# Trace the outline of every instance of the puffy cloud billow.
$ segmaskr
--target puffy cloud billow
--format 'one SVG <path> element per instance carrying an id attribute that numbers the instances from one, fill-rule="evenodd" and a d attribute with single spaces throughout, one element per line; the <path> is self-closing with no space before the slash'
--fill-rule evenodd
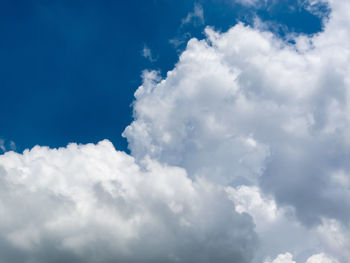
<path id="1" fill-rule="evenodd" d="M 21 154 L 10 152 L 0 158 L 1 213 L 0 224 L 1 237 L 0 262 L 211 262 L 215 261 L 224 262 L 250 262 L 257 243 L 257 238 L 252 220 L 249 215 L 236 212 L 224 188 L 203 179 L 191 180 L 184 169 L 165 165 L 146 158 L 140 166 L 134 162 L 134 158 L 122 152 L 117 152 L 108 140 L 95 144 L 82 145 L 70 144 L 66 148 L 50 149 L 43 147 L 36 147 Z"/>
<path id="2" fill-rule="evenodd" d="M 20 154 L 8 152 L 0 156 L 0 262 L 176 262 L 295 263 L 348 263 L 350 256 L 350 61 L 350 20 L 348 13 L 350 2 L 346 0 L 330 0 L 331 14 L 324 20 L 324 30 L 318 34 L 289 36 L 295 41 L 287 42 L 259 26 L 255 27 L 238 24 L 224 33 L 216 32 L 208 26 L 204 40 L 191 39 L 175 67 L 162 79 L 156 71 L 144 71 L 142 84 L 135 93 L 134 120 L 125 130 L 124 135 L 128 141 L 131 155 L 116 151 L 110 142 L 82 145 L 70 144 L 66 148 L 52 149 L 37 146 Z M 310 1 L 310 8 L 318 2 Z"/>

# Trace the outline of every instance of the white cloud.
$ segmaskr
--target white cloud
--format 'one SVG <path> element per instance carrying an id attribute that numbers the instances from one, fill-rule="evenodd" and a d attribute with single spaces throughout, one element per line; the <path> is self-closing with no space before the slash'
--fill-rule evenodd
<path id="1" fill-rule="evenodd" d="M 144 75 L 144 83 L 135 94 L 134 121 L 124 132 L 133 155 L 138 160 L 147 156 L 165 163 L 185 168 L 191 178 L 204 178 L 217 184 L 233 186 L 236 192 L 242 194 L 241 185 L 252 186 L 275 199 L 278 208 L 291 210 L 296 217 L 283 217 L 277 221 L 287 239 L 280 243 L 294 245 L 301 242 L 306 233 L 313 235 L 307 241 L 309 250 L 298 247 L 296 258 L 318 249 L 316 241 L 316 229 L 324 220 L 333 219 L 345 228 L 350 218 L 350 199 L 348 187 L 340 182 L 349 182 L 350 167 L 348 161 L 350 142 L 350 91 L 350 49 L 348 44 L 350 39 L 350 19 L 346 12 L 350 7 L 349 1 L 330 1 L 332 12 L 322 32 L 313 36 L 301 35 L 294 36 L 295 45 L 289 44 L 269 32 L 239 24 L 224 33 L 215 32 L 211 27 L 206 29 L 207 38 L 203 40 L 191 39 L 174 69 L 168 72 L 163 80 L 153 72 Z M 261 213 L 256 201 L 270 208 L 271 203 L 265 203 L 254 194 L 248 193 L 253 202 L 243 210 L 252 215 Z M 261 233 L 263 240 L 276 241 L 276 231 Z M 320 249 L 336 253 L 335 257 L 344 258 L 343 253 L 333 250 L 323 242 Z M 248 200 L 236 198 L 237 207 Z M 296 226 L 291 228 L 287 222 L 294 222 Z M 263 220 L 268 221 L 269 215 L 263 215 Z M 290 234 L 297 228 L 298 235 Z M 265 248 L 272 251 L 272 247 Z"/>
<path id="2" fill-rule="evenodd" d="M 310 43 L 307 48 L 304 41 L 306 36 L 296 37 L 297 46 L 289 45 L 268 32 L 262 32 L 252 28 L 238 24 L 225 33 L 218 33 L 207 27 L 207 39 L 199 41 L 195 39 L 190 40 L 176 67 L 168 73 L 166 78 L 158 82 L 153 75 L 145 74 L 144 85 L 135 93 L 136 99 L 134 109 L 135 121 L 124 131 L 133 154 L 137 158 L 148 155 L 161 161 L 186 168 L 192 175 L 210 177 L 214 180 L 224 183 L 245 180 L 255 184 L 260 177 L 264 189 L 273 192 L 280 203 L 290 203 L 296 207 L 301 219 L 308 223 L 316 222 L 319 216 L 349 218 L 350 214 L 342 212 L 343 208 L 350 208 L 350 200 L 341 198 L 331 194 L 330 181 L 335 170 L 344 170 L 344 174 L 348 174 L 349 168 L 347 164 L 349 120 L 349 97 L 348 87 L 350 83 L 348 62 L 350 57 L 347 38 L 348 27 L 342 28 L 347 19 L 338 24 L 338 17 L 333 16 L 324 33 L 308 38 Z M 346 9 L 346 6 L 335 5 L 334 11 Z M 254 147 L 246 141 L 249 138 L 255 141 Z M 308 192 L 299 186 L 308 184 Z M 342 202 L 342 209 L 335 207 Z M 318 205 L 321 199 L 324 204 Z"/>
<path id="3" fill-rule="evenodd" d="M 230 198 L 235 204 L 235 208 L 238 213 L 247 213 L 251 215 L 254 219 L 257 225 L 258 230 L 262 231 L 266 227 L 270 227 L 269 223 L 276 221 L 280 215 L 281 211 L 278 211 L 277 205 L 273 199 L 262 195 L 258 187 L 254 186 L 249 187 L 243 185 L 236 188 L 231 187 L 227 187 L 226 190 L 228 193 Z"/>
<path id="4" fill-rule="evenodd" d="M 1 152 L 3 153 L 10 150 L 14 151 L 16 150 L 16 146 L 15 142 L 14 142 L 11 140 L 9 141 L 5 139 L 0 138 L 0 154 Z"/>
<path id="5" fill-rule="evenodd" d="M 73 262 L 153 262 L 213 262 L 230 262 L 234 260 L 241 262 L 250 262 L 255 244 L 255 235 L 250 217 L 236 212 L 224 189 L 203 179 L 194 181 L 188 179 L 185 169 L 163 165 L 146 158 L 141 165 L 137 165 L 132 157 L 122 152 L 117 152 L 108 140 L 95 144 L 82 145 L 70 144 L 66 148 L 52 149 L 38 146 L 21 154 L 10 152 L 0 156 L 0 245 L 0 262 L 47 262 L 46 258 L 54 258 L 58 261 Z"/>
<path id="6" fill-rule="evenodd" d="M 318 235 L 318 239 L 323 245 L 323 246 L 327 248 L 327 252 L 332 255 L 336 255 L 340 262 L 347 262 L 350 257 L 350 229 L 348 225 L 343 225 L 338 221 L 334 219 L 323 219 L 322 222 L 316 229 Z"/>
<path id="7" fill-rule="evenodd" d="M 308 259 L 306 263 L 338 263 L 338 261 L 334 259 L 329 257 L 323 253 L 318 254 L 314 255 Z"/>
<path id="8" fill-rule="evenodd" d="M 21 154 L 10 152 L 0 156 L 0 261 L 9 262 L 238 262 L 260 263 L 264 261 L 274 263 L 346 263 L 349 257 L 350 181 L 350 166 L 348 160 L 350 152 L 350 47 L 350 20 L 347 12 L 350 8 L 350 1 L 329 1 L 332 12 L 323 32 L 313 36 L 294 36 L 295 45 L 286 43 L 270 32 L 238 24 L 224 34 L 207 27 L 205 40 L 191 39 L 176 65 L 163 80 L 156 71 L 144 71 L 143 84 L 135 93 L 134 120 L 123 133 L 128 140 L 132 155 L 116 151 L 109 141 L 85 145 L 70 144 L 66 148 L 52 149 L 38 146 Z M 183 20 L 184 24 L 203 17 L 197 8 Z M 146 48 L 143 55 L 153 58 L 150 50 Z"/>
<path id="9" fill-rule="evenodd" d="M 293 261 L 293 257 L 292 254 L 291 254 L 287 252 L 288 253 L 278 255 L 277 258 L 276 258 L 270 263 L 295 263 L 297 262 Z"/>
<path id="10" fill-rule="evenodd" d="M 305 263 L 338 263 L 338 261 L 330 257 L 323 253 L 318 253 L 320 254 L 311 255 L 313 256 L 309 257 Z M 293 260 L 293 256 L 291 253 L 287 252 L 288 253 L 278 255 L 271 263 L 297 263 Z M 264 262 L 267 263 L 268 263 L 268 261 Z"/>

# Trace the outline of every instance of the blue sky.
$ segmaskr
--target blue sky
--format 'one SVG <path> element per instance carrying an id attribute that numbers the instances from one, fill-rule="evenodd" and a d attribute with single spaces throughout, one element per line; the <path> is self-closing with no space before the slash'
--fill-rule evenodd
<path id="1" fill-rule="evenodd" d="M 0 11 L 0 71 L 2 72 L 0 80 L 1 97 L 0 112 L 0 136 L 10 150 L 9 141 L 15 142 L 18 151 L 38 145 L 47 145 L 53 147 L 64 146 L 70 142 L 88 143 L 108 138 L 120 149 L 127 150 L 127 142 L 120 135 L 132 119 L 132 110 L 130 106 L 134 99 L 133 94 L 141 82 L 141 72 L 146 69 L 159 69 L 163 75 L 175 65 L 180 51 L 184 49 L 189 38 L 194 37 L 202 39 L 205 26 L 212 26 L 218 30 L 225 31 L 240 20 L 250 24 L 256 14 L 264 21 L 270 21 L 279 26 L 273 30 L 282 35 L 288 32 L 316 33 L 323 27 L 320 18 L 297 5 L 295 1 L 284 0 L 269 6 L 245 6 L 226 0 L 198 1 L 142 0 L 130 1 L 10 1 L 2 0 Z M 189 13 L 193 12 L 195 3 L 203 9 L 204 22 L 192 20 L 184 25 L 180 25 Z M 141 55 L 144 45 L 148 47 L 155 59 L 151 61 Z M 170 40 L 179 40 L 180 46 L 174 46 Z"/>

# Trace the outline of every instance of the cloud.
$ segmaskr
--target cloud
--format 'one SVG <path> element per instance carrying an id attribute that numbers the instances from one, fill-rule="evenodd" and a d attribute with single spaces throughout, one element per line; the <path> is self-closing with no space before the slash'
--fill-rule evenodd
<path id="1" fill-rule="evenodd" d="M 195 3 L 193 12 L 188 13 L 186 17 L 181 20 L 181 24 L 178 30 L 177 36 L 173 37 L 174 38 L 169 39 L 169 43 L 176 49 L 178 53 L 181 53 L 185 48 L 185 46 L 188 41 L 192 36 L 191 32 L 188 29 L 192 27 L 188 27 L 189 25 L 193 27 L 199 27 L 204 25 L 205 23 L 203 6 L 198 3 Z"/>
<path id="2" fill-rule="evenodd" d="M 38 146 L 21 154 L 8 152 L 0 156 L 0 262 L 149 262 L 330 263 L 347 263 L 349 258 L 350 180 L 350 88 L 349 10 L 350 2 L 338 0 L 328 2 L 332 11 L 324 25 L 324 32 L 311 36 L 301 34 L 293 36 L 294 44 L 284 41 L 274 34 L 263 29 L 244 25 L 240 23 L 223 33 L 207 28 L 205 40 L 191 39 L 174 68 L 163 78 L 155 71 L 143 71 L 143 83 L 135 93 L 134 120 L 125 130 L 124 135 L 128 139 L 131 155 L 116 151 L 109 141 L 84 145 L 71 144 L 64 148 L 54 149 Z M 195 8 L 183 21 L 201 20 L 201 12 Z M 153 56 L 145 48 L 145 55 Z"/>
<path id="3" fill-rule="evenodd" d="M 332 258 L 331 258 L 323 253 L 318 254 L 312 255 L 310 258 L 309 257 L 305 263 L 338 263 L 338 261 Z M 297 263 L 293 260 L 293 256 L 292 254 L 287 252 L 288 253 L 278 255 L 276 259 L 275 259 L 270 263 Z"/>
<path id="4" fill-rule="evenodd" d="M 192 24 L 195 26 L 202 25 L 205 23 L 204 18 L 204 14 L 203 9 L 201 5 L 197 3 L 195 3 L 193 12 L 188 13 L 188 14 L 183 20 L 182 18 L 181 27 L 187 24 Z"/>
<path id="5" fill-rule="evenodd" d="M 5 144 L 5 140 L 0 138 L 0 150 L 3 152 L 7 151 L 6 150 Z"/>
<path id="6" fill-rule="evenodd" d="M 224 184 L 230 183 L 237 184 L 242 182 L 256 184 L 260 181 L 262 187 L 268 192 L 272 192 L 280 203 L 294 205 L 301 220 L 308 224 L 317 223 L 322 216 L 337 218 L 344 221 L 349 220 L 350 202 L 347 189 L 332 183 L 334 174 L 341 172 L 347 178 L 350 171 L 347 160 L 349 140 L 347 135 L 349 131 L 349 89 L 349 54 L 347 28 L 338 23 L 338 18 L 333 18 L 326 26 L 325 32 L 314 37 L 296 36 L 296 45 L 287 44 L 268 32 L 262 32 L 239 23 L 225 33 L 218 33 L 209 28 L 206 29 L 207 39 L 203 40 L 191 39 L 175 68 L 161 81 L 156 81 L 154 73 L 144 73 L 144 84 L 135 92 L 134 121 L 125 131 L 133 156 L 140 158 L 147 155 L 166 163 L 183 167 L 195 176 L 203 176 Z M 347 6 L 338 6 L 343 10 Z M 342 24 L 347 25 L 347 20 Z"/>
<path id="7" fill-rule="evenodd" d="M 263 2 L 266 2 L 266 0 L 265 1 L 259 0 L 235 0 L 235 2 L 245 6 L 250 6 L 248 7 L 259 5 Z"/>
<path id="8" fill-rule="evenodd" d="M 318 254 L 314 255 L 308 259 L 306 263 L 338 263 L 338 261 L 334 259 L 329 257 L 323 253 Z"/>
<path id="9" fill-rule="evenodd" d="M 308 0 L 303 2 L 303 4 L 306 10 L 315 15 L 326 21 L 327 18 L 330 12 L 327 0 Z"/>
<path id="10" fill-rule="evenodd" d="M 14 151 L 16 150 L 16 146 L 15 142 L 14 142 L 11 140 L 9 141 L 5 139 L 1 138 L 0 139 L 0 154 L 1 152 L 3 153 L 10 150 Z"/>
<path id="11" fill-rule="evenodd" d="M 287 252 L 288 253 L 278 255 L 278 257 L 271 262 L 274 263 L 295 263 L 297 262 L 293 261 L 293 257 L 292 254 L 291 254 Z"/>
<path id="12" fill-rule="evenodd" d="M 0 262 L 6 262 L 168 262 L 250 262 L 256 243 L 256 237 L 250 217 L 236 212 L 224 189 L 203 179 L 193 181 L 189 179 L 184 169 L 161 164 L 146 158 L 141 165 L 136 164 L 133 158 L 125 153 L 116 151 L 110 142 L 106 140 L 96 144 L 81 145 L 71 144 L 65 148 L 53 149 L 37 146 L 20 154 L 9 152 L 0 156 L 0 214 Z"/>
<path id="13" fill-rule="evenodd" d="M 146 45 L 145 44 L 142 50 L 142 56 L 147 59 L 151 62 L 153 62 L 157 61 L 157 57 L 156 59 L 152 53 L 151 49 Z"/>
<path id="14" fill-rule="evenodd" d="M 324 220 L 334 220 L 347 231 L 350 217 L 350 193 L 348 185 L 350 174 L 349 158 L 350 106 L 350 79 L 349 18 L 346 12 L 350 7 L 349 1 L 330 1 L 329 5 L 332 11 L 324 25 L 324 32 L 311 36 L 301 34 L 293 36 L 296 45 L 285 42 L 270 32 L 240 24 L 223 33 L 216 32 L 209 27 L 205 30 L 207 37 L 203 40 L 191 39 L 175 67 L 162 79 L 154 72 L 145 72 L 143 85 L 135 92 L 134 121 L 124 132 L 133 156 L 138 160 L 148 156 L 161 162 L 185 168 L 191 178 L 204 178 L 216 184 L 237 187 L 241 185 L 258 187 L 264 194 L 271 195 L 279 208 L 290 210 L 294 216 L 290 220 L 296 224 L 301 223 L 300 231 L 311 231 L 315 241 L 317 227 L 323 225 Z M 342 251 L 337 250 L 337 257 L 345 260 L 346 245 L 342 244 Z M 323 243 L 322 250 L 333 250 L 330 246 Z M 270 233 L 265 238 L 271 240 L 276 233 Z M 248 214 L 258 213 L 246 208 Z M 288 222 L 282 227 L 289 229 Z M 307 253 L 301 249 L 298 254 Z"/>
<path id="15" fill-rule="evenodd" d="M 11 141 L 10 141 L 9 145 L 10 143 L 10 149 L 14 151 L 16 150 L 16 146 L 15 142 Z"/>

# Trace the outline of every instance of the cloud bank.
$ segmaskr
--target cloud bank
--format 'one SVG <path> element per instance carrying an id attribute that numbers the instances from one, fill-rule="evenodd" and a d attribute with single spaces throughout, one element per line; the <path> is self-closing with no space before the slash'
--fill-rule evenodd
<path id="1" fill-rule="evenodd" d="M 176 65 L 163 80 L 156 71 L 144 71 L 142 84 L 135 93 L 134 120 L 125 130 L 124 136 L 128 139 L 131 155 L 116 151 L 110 142 L 103 141 L 96 145 L 69 145 L 65 148 L 53 149 L 38 146 L 21 154 L 10 152 L 0 156 L 0 262 L 190 262 L 347 263 L 350 256 L 349 224 L 350 214 L 350 66 L 350 20 L 347 12 L 350 8 L 350 1 L 329 1 L 331 13 L 321 33 L 312 36 L 304 35 L 293 36 L 294 44 L 287 43 L 268 31 L 239 24 L 223 34 L 207 27 L 205 40 L 191 39 Z"/>
<path id="2" fill-rule="evenodd" d="M 257 240 L 250 215 L 236 213 L 223 187 L 217 186 L 203 179 L 193 181 L 188 178 L 185 169 L 160 164 L 149 159 L 145 159 L 141 166 L 137 165 L 132 157 L 122 152 L 117 152 L 108 140 L 95 144 L 82 145 L 70 144 L 66 148 L 50 149 L 43 147 L 36 147 L 21 154 L 10 152 L 0 158 L 1 213 L 0 224 L 1 237 L 0 242 L 0 262 L 170 262 L 230 262 L 234 260 L 240 262 L 250 262 Z"/>

